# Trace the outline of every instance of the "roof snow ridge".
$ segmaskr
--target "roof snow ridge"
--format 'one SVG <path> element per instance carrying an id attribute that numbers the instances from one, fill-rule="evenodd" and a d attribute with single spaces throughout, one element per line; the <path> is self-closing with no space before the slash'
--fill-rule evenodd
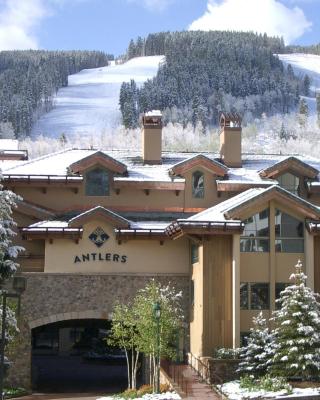
<path id="1" fill-rule="evenodd" d="M 50 158 L 51 157 L 73 150 L 72 148 L 67 148 L 53 153 L 49 153 L 44 155 L 27 161 L 20 164 L 17 164 L 5 170 L 8 171 L 14 169 L 14 168 L 32 164 L 39 161 Z"/>

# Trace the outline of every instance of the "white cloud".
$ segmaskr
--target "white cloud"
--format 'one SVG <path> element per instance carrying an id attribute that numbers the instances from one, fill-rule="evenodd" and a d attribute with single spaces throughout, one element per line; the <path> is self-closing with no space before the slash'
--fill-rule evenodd
<path id="1" fill-rule="evenodd" d="M 207 10 L 203 16 L 196 20 L 189 26 L 189 30 L 224 30 L 247 31 L 252 31 L 260 33 L 266 33 L 271 36 L 282 36 L 286 43 L 290 43 L 304 34 L 313 25 L 307 19 L 303 11 L 297 7 L 290 8 L 281 3 L 277 0 L 224 0 L 220 1 L 214 0 L 208 0 Z"/>
<path id="2" fill-rule="evenodd" d="M 49 15 L 49 11 L 44 6 L 42 0 L 0 0 L 0 50 L 25 49 L 34 49 L 38 48 L 38 41 L 34 33 L 34 29 L 45 16 Z"/>
<path id="3" fill-rule="evenodd" d="M 136 4 L 144 7 L 152 11 L 162 11 L 168 7 L 174 0 L 127 0 L 127 2 Z"/>

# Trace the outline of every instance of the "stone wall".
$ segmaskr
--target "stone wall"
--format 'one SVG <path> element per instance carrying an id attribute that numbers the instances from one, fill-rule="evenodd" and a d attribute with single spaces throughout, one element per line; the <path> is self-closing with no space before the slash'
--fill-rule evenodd
<path id="1" fill-rule="evenodd" d="M 46 324 L 64 320 L 93 318 L 110 319 L 113 306 L 116 301 L 125 303 L 134 297 L 138 289 L 143 288 L 153 278 L 164 284 L 170 283 L 183 292 L 183 303 L 184 313 L 188 322 L 189 300 L 189 277 L 185 275 L 155 276 L 117 275 L 58 274 L 30 273 L 25 275 L 27 279 L 27 291 L 22 295 L 21 309 L 20 334 L 15 347 L 15 354 L 10 358 L 13 362 L 8 378 L 9 384 L 31 388 L 31 329 Z"/>

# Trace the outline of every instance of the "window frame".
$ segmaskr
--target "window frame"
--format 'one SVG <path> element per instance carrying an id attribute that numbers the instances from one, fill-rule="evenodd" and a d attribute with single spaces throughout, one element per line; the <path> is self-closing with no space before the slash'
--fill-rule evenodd
<path id="1" fill-rule="evenodd" d="M 110 194 L 110 190 L 111 176 L 110 171 L 104 168 L 99 166 L 96 166 L 92 168 L 86 171 L 85 170 L 84 183 L 84 188 L 85 196 L 90 197 L 102 197 L 109 196 Z M 90 177 L 87 176 L 91 174 L 95 171 L 100 171 L 107 176 L 104 178 L 100 178 L 103 180 L 106 179 L 106 180 L 108 184 L 105 190 L 98 193 L 94 193 L 91 188 L 90 192 L 89 187 Z"/>
<path id="2" fill-rule="evenodd" d="M 304 222 L 298 218 L 295 217 L 290 214 L 285 212 L 279 208 L 275 208 L 275 218 L 274 222 L 275 238 L 275 249 L 276 253 L 280 253 L 295 254 L 295 253 L 300 254 L 305 252 L 305 241 L 304 226 Z M 281 226 L 290 226 L 291 224 L 286 223 L 282 223 L 280 216 L 280 223 L 277 222 L 277 218 L 279 214 L 283 214 L 298 222 L 296 226 L 297 232 L 301 228 L 301 236 L 287 235 L 286 234 L 282 235 L 282 231 Z M 291 249 L 287 250 L 288 249 L 282 244 L 286 242 L 292 244 L 295 242 L 300 243 L 300 248 L 294 249 L 300 251 L 291 251 Z M 294 232 L 294 230 L 289 229 L 290 232 Z M 277 227 L 280 227 L 278 231 Z"/>
<path id="3" fill-rule="evenodd" d="M 205 196 L 205 174 L 201 170 L 197 170 L 193 172 L 191 178 L 191 182 L 192 198 L 197 199 L 203 199 Z M 198 174 L 198 180 L 197 178 L 198 185 L 196 188 L 195 185 L 195 178 Z M 199 188 L 199 180 L 201 179 L 202 176 L 202 187 Z M 196 191 L 198 190 L 200 194 L 201 195 L 197 195 Z"/>
<path id="4" fill-rule="evenodd" d="M 268 282 L 241 282 L 240 285 L 240 310 L 243 311 L 267 311 L 271 309 L 271 305 L 270 304 L 271 300 L 270 295 L 270 283 Z M 267 308 L 261 307 L 253 307 L 252 305 L 254 304 L 252 296 L 253 292 L 252 287 L 252 286 L 256 285 L 266 285 L 267 287 Z M 241 285 L 246 285 L 246 297 L 244 297 L 246 301 L 245 306 L 242 305 L 241 289 Z"/>
<path id="5" fill-rule="evenodd" d="M 267 226 L 268 236 L 258 236 L 259 229 L 252 230 L 252 232 L 246 232 L 249 234 L 242 234 L 240 237 L 240 253 L 270 253 L 270 208 L 266 208 L 258 212 L 257 212 L 244 220 L 244 224 L 246 225 L 253 224 L 258 225 L 256 220 L 258 215 L 259 220 L 267 218 L 268 222 Z M 258 244 L 265 242 L 266 246 L 261 246 Z M 266 217 L 259 218 L 266 213 L 267 213 Z M 246 228 L 245 225 L 244 232 L 245 232 Z"/>

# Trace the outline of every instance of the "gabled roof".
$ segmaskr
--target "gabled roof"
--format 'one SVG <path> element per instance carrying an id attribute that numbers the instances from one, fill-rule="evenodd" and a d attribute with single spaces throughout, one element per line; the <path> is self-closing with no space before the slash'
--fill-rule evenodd
<path id="1" fill-rule="evenodd" d="M 276 200 L 286 206 L 290 206 L 300 212 L 307 218 L 318 221 L 320 220 L 320 209 L 307 201 L 289 192 L 277 185 L 267 188 L 258 188 L 250 189 L 186 219 L 179 219 L 168 226 L 165 232 L 172 238 L 178 238 L 185 234 L 209 235 L 241 232 L 243 228 L 243 224 L 241 221 L 243 214 L 254 207 L 261 205 L 270 200 Z"/>
<path id="2" fill-rule="evenodd" d="M 224 212 L 225 217 L 228 219 L 238 218 L 254 206 L 256 207 L 270 200 L 276 200 L 286 206 L 290 206 L 303 214 L 305 218 L 320 219 L 320 209 L 309 202 L 293 194 L 277 185 L 275 185 L 265 189 L 251 189 L 241 194 L 246 195 L 241 200 L 240 195 L 230 199 L 230 205 Z M 235 203 L 231 203 L 233 199 Z"/>
<path id="3" fill-rule="evenodd" d="M 229 169 L 219 162 L 211 159 L 202 154 L 198 154 L 194 156 L 176 164 L 171 167 L 170 172 L 169 170 L 170 175 L 182 175 L 191 169 L 195 167 L 201 167 L 209 171 L 218 176 L 225 176 Z"/>
<path id="4" fill-rule="evenodd" d="M 98 218 L 108 222 L 115 227 L 120 228 L 128 228 L 130 225 L 130 221 L 124 218 L 118 214 L 113 212 L 112 211 L 101 206 L 96 207 L 91 209 L 78 215 L 75 217 L 69 220 L 68 227 L 79 227 L 81 226 L 90 220 L 94 218 Z"/>
<path id="5" fill-rule="evenodd" d="M 282 174 L 286 172 L 296 173 L 296 174 L 304 176 L 312 179 L 316 178 L 319 173 L 319 170 L 293 156 L 292 156 L 278 162 L 271 166 L 258 172 L 260 176 L 266 178 L 272 178 L 277 177 Z"/>
<path id="6" fill-rule="evenodd" d="M 71 164 L 68 168 L 74 173 L 80 173 L 85 170 L 94 166 L 99 165 L 107 169 L 116 173 L 123 174 L 127 171 L 127 166 L 106 154 L 100 151 L 94 153 Z"/>
<path id="7" fill-rule="evenodd" d="M 24 200 L 18 200 L 17 203 L 17 211 L 21 213 L 22 214 L 37 218 L 38 219 L 50 219 L 55 217 L 55 213 L 52 211 L 36 204 L 31 203 Z"/>

